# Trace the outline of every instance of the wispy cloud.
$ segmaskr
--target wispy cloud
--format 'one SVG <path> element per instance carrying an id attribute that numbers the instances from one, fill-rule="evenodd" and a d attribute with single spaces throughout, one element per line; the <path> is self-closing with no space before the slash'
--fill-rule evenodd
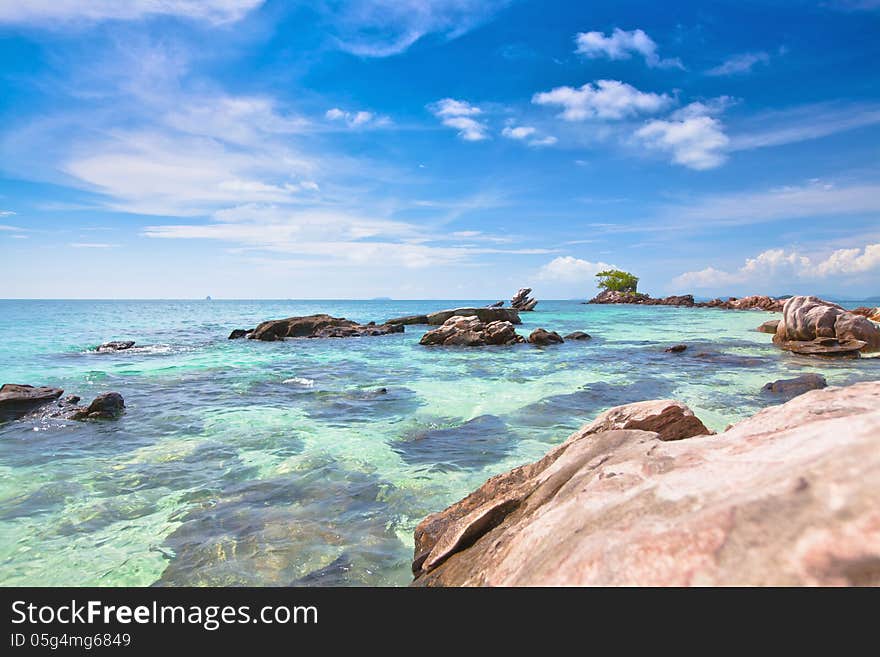
<path id="1" fill-rule="evenodd" d="M 614 28 L 613 32 L 607 36 L 602 32 L 594 31 L 577 33 L 575 37 L 576 47 L 575 52 L 588 58 L 604 58 L 612 60 L 620 60 L 629 59 L 635 54 L 644 58 L 645 62 L 649 67 L 672 68 L 684 68 L 680 58 L 661 59 L 658 54 L 658 45 L 641 29 L 626 31 L 619 28 Z"/>
<path id="2" fill-rule="evenodd" d="M 443 125 L 456 129 L 460 137 L 466 141 L 480 141 L 488 138 L 488 127 L 486 123 L 475 118 L 477 116 L 482 114 L 482 109 L 467 102 L 449 98 L 444 98 L 428 106 L 429 110 L 440 119 Z"/>
<path id="3" fill-rule="evenodd" d="M 4 217 L 13 216 L 16 214 L 14 211 L 2 210 L 4 211 L 0 211 L 0 217 Z"/>
<path id="4" fill-rule="evenodd" d="M 46 25 L 61 22 L 91 22 L 107 20 L 133 20 L 156 16 L 171 16 L 214 23 L 233 22 L 239 20 L 252 10 L 263 4 L 264 0 L 68 0 L 28 0 L 24 2 L 13 0 L 3 0 L 0 4 L 0 22 Z"/>
<path id="5" fill-rule="evenodd" d="M 591 118 L 617 120 L 637 115 L 654 113 L 669 107 L 674 101 L 669 95 L 643 92 L 628 84 L 617 80 L 598 80 L 595 84 L 587 83 L 578 88 L 563 86 L 535 94 L 532 99 L 533 104 L 563 107 L 560 117 L 567 121 L 582 121 Z"/>
<path id="6" fill-rule="evenodd" d="M 766 52 L 748 52 L 730 56 L 721 64 L 706 71 L 706 74 L 712 76 L 725 76 L 739 74 L 744 74 L 750 72 L 754 66 L 760 63 L 765 64 L 769 62 L 770 58 Z"/>
<path id="7" fill-rule="evenodd" d="M 341 122 L 351 128 L 374 127 L 383 127 L 391 125 L 391 119 L 386 116 L 381 116 L 365 110 L 349 111 L 334 107 L 326 111 L 325 116 L 328 120 L 336 122 Z"/>
<path id="8" fill-rule="evenodd" d="M 458 38 L 487 21 L 497 12 L 508 4 L 510 0 L 355 0 L 342 3 L 328 1 L 316 3 L 316 7 L 323 15 L 340 49 L 361 57 L 387 57 L 403 53 L 420 40 L 430 35 L 436 35 L 447 40 Z"/>
<path id="9" fill-rule="evenodd" d="M 602 262 L 592 262 L 570 256 L 562 256 L 553 259 L 541 267 L 538 271 L 537 278 L 543 281 L 556 281 L 574 283 L 592 281 L 598 272 L 608 269 L 615 269 L 614 265 Z"/>
<path id="10" fill-rule="evenodd" d="M 503 129 L 501 135 L 512 140 L 524 142 L 530 146 L 549 146 L 554 144 L 558 141 L 556 137 L 551 135 L 539 136 L 537 128 L 530 126 L 510 124 Z"/>

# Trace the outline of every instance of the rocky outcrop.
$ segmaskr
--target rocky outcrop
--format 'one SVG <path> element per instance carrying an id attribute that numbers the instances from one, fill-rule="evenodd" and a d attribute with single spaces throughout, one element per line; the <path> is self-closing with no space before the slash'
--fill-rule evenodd
<path id="1" fill-rule="evenodd" d="M 529 343 L 539 346 L 546 346 L 552 344 L 559 344 L 564 342 L 564 340 L 556 331 L 548 331 L 542 328 L 537 328 L 529 335 L 528 340 Z"/>
<path id="2" fill-rule="evenodd" d="M 115 352 L 130 349 L 136 345 L 135 341 L 111 341 L 97 346 L 96 350 L 98 353 Z"/>
<path id="3" fill-rule="evenodd" d="M 511 300 L 511 307 L 519 311 L 533 311 L 538 302 L 537 300 L 528 296 L 532 292 L 532 288 L 520 288 Z"/>
<path id="4" fill-rule="evenodd" d="M 517 334 L 512 323 L 505 321 L 484 322 L 476 316 L 454 316 L 446 320 L 443 325 L 424 334 L 420 340 L 420 345 L 465 346 L 509 345 L 524 342 L 523 337 Z"/>
<path id="5" fill-rule="evenodd" d="M 573 340 L 578 341 L 591 339 L 591 335 L 585 332 L 581 331 L 575 331 L 564 336 L 564 340 Z"/>
<path id="6" fill-rule="evenodd" d="M 0 388 L 0 421 L 4 421 L 18 418 L 34 410 L 59 398 L 64 393 L 63 389 L 48 387 L 36 387 L 25 384 L 15 384 L 5 383 Z"/>
<path id="7" fill-rule="evenodd" d="M 625 292 L 610 290 L 605 290 L 586 303 L 591 304 L 625 304 L 648 305 L 660 305 L 694 307 L 695 303 L 692 295 L 677 295 L 660 298 L 653 298 L 646 294 L 634 292 Z"/>
<path id="8" fill-rule="evenodd" d="M 362 325 L 350 320 L 330 316 L 326 314 L 315 315 L 266 321 L 258 325 L 247 337 L 253 339 L 264 341 L 273 341 L 289 338 L 332 338 L 377 336 L 403 332 L 403 325 L 392 325 L 388 324 L 378 325 L 371 323 Z"/>
<path id="9" fill-rule="evenodd" d="M 808 392 L 785 404 L 768 408 L 717 436 L 710 436 L 683 405 L 668 401 L 629 405 L 608 411 L 537 461 L 492 478 L 465 499 L 421 521 L 415 532 L 414 584 L 426 586 L 667 585 L 880 585 L 880 449 L 880 381 Z"/>
<path id="10" fill-rule="evenodd" d="M 773 340 L 780 348 L 802 354 L 815 355 L 828 355 L 851 354 L 858 352 L 871 352 L 880 350 L 880 329 L 865 317 L 851 313 L 840 306 L 813 296 L 799 296 L 788 299 L 783 309 L 783 317 L 778 326 Z"/>
<path id="11" fill-rule="evenodd" d="M 731 310 L 760 310 L 772 312 L 781 312 L 786 299 L 775 298 L 764 295 L 754 295 L 741 298 L 730 297 L 726 300 L 722 300 L 717 298 L 708 302 L 704 302 L 695 304 L 699 307 L 717 308 Z"/>
<path id="12" fill-rule="evenodd" d="M 809 373 L 790 379 L 779 380 L 765 384 L 762 389 L 763 392 L 768 393 L 788 399 L 793 398 L 810 390 L 823 389 L 827 387 L 827 381 L 823 375 L 815 373 Z"/>
<path id="13" fill-rule="evenodd" d="M 770 334 L 775 334 L 777 330 L 780 320 L 770 320 L 763 323 L 755 329 L 759 332 Z"/>

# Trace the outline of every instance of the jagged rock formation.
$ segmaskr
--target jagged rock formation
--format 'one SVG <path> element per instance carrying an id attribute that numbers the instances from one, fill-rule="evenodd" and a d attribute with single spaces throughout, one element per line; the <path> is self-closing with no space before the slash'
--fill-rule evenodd
<path id="1" fill-rule="evenodd" d="M 812 355 L 856 355 L 860 352 L 872 352 L 880 350 L 880 328 L 863 316 L 851 313 L 840 306 L 813 296 L 799 296 L 788 299 L 783 308 L 783 315 L 772 341 L 783 349 L 801 354 Z"/>
<path id="2" fill-rule="evenodd" d="M 453 316 L 446 320 L 443 325 L 424 334 L 420 340 L 420 345 L 465 346 L 508 345 L 525 342 L 522 336 L 517 334 L 511 322 L 501 321 L 484 322 L 478 316 Z"/>
<path id="3" fill-rule="evenodd" d="M 533 311 L 538 302 L 537 300 L 528 296 L 532 292 L 532 288 L 520 288 L 511 300 L 511 307 L 519 311 Z"/>
<path id="4" fill-rule="evenodd" d="M 643 402 L 609 410 L 537 461 L 492 478 L 471 495 L 421 522 L 415 532 L 414 584 L 426 586 L 497 585 L 505 586 L 588 585 L 880 585 L 880 449 L 880 381 L 808 392 L 783 405 L 769 408 L 713 437 L 682 404 L 670 401 Z"/>

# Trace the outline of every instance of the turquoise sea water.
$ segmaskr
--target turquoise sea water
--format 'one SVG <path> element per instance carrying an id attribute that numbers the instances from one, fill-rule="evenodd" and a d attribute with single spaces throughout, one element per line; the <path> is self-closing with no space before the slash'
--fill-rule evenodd
<path id="1" fill-rule="evenodd" d="M 291 340 L 275 343 L 225 339 L 232 328 L 249 328 L 266 319 L 323 312 L 364 322 L 452 307 L 487 304 L 475 301 L 0 301 L 0 381 L 57 386 L 88 401 L 102 391 L 117 390 L 126 399 L 127 413 L 116 421 L 80 423 L 57 420 L 22 420 L 0 424 L 0 585 L 404 585 L 409 582 L 413 527 L 425 516 L 461 498 L 492 475 L 537 458 L 603 409 L 635 400 L 673 397 L 687 402 L 710 428 L 719 430 L 773 402 L 759 391 L 765 382 L 811 371 L 821 371 L 832 385 L 880 378 L 880 359 L 818 361 L 781 352 L 755 326 L 778 315 L 758 312 L 633 306 L 590 306 L 571 301 L 542 301 L 535 313 L 523 313 L 522 335 L 539 326 L 564 333 L 585 329 L 594 339 L 549 347 L 426 348 L 417 343 L 427 327 L 407 326 L 405 334 L 348 340 Z M 111 339 L 133 339 L 142 347 L 114 354 L 95 354 L 93 347 Z M 682 354 L 666 354 L 663 348 L 683 341 L 690 348 Z"/>

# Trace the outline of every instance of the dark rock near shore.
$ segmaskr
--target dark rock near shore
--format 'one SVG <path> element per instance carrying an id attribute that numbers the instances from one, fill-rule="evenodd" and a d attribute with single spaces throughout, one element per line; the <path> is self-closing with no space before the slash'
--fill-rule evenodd
<path id="1" fill-rule="evenodd" d="M 827 381 L 823 375 L 815 373 L 809 373 L 790 379 L 779 380 L 765 384 L 762 389 L 763 392 L 770 393 L 789 399 L 809 391 L 817 389 L 822 389 L 827 387 Z"/>
<path id="2" fill-rule="evenodd" d="M 111 341 L 100 345 L 95 350 L 100 353 L 121 351 L 132 348 L 136 344 L 135 341 Z"/>
<path id="3" fill-rule="evenodd" d="M 91 403 L 88 407 L 75 410 L 69 415 L 70 419 L 78 420 L 95 419 L 113 419 L 121 415 L 125 407 L 123 396 L 116 392 L 109 392 L 98 395 Z"/>
<path id="4" fill-rule="evenodd" d="M 511 300 L 511 307 L 519 311 L 533 311 L 538 302 L 537 300 L 528 296 L 532 290 L 531 288 L 520 288 Z"/>
<path id="5" fill-rule="evenodd" d="M 36 387 L 25 384 L 13 384 L 7 383 L 0 386 L 0 421 L 15 419 L 57 399 L 64 393 L 63 389 L 48 387 Z"/>
<path id="6" fill-rule="evenodd" d="M 564 336 L 564 340 L 571 340 L 578 341 L 587 340 L 591 339 L 591 335 L 585 332 L 581 331 L 575 331 L 571 333 Z"/>
<path id="7" fill-rule="evenodd" d="M 227 338 L 231 340 L 243 338 L 247 336 L 252 333 L 255 329 L 234 329 Z"/>
<path id="8" fill-rule="evenodd" d="M 516 333 L 512 323 L 505 321 L 484 322 L 476 316 L 454 316 L 445 321 L 443 325 L 424 334 L 420 340 L 420 345 L 465 346 L 509 345 L 524 342 L 523 338 Z"/>
<path id="9" fill-rule="evenodd" d="M 292 317 L 284 319 L 266 321 L 258 325 L 247 337 L 253 339 L 264 341 L 274 341 L 289 338 L 334 338 L 376 336 L 404 332 L 404 325 L 377 325 L 373 323 L 362 325 L 344 318 L 338 318 L 322 314 L 302 317 Z"/>
<path id="10" fill-rule="evenodd" d="M 556 331 L 548 331 L 542 328 L 537 328 L 529 335 L 528 340 L 529 343 L 539 346 L 544 346 L 552 344 L 559 344 L 564 342 L 564 340 Z"/>
<path id="11" fill-rule="evenodd" d="M 460 316 L 464 317 L 475 316 L 482 322 L 487 323 L 498 321 L 507 322 L 514 324 L 521 324 L 521 320 L 518 313 L 515 309 L 503 308 L 458 308 L 458 309 L 438 311 L 427 316 L 427 323 L 431 325 L 442 325 L 450 318 L 454 316 Z"/>
<path id="12" fill-rule="evenodd" d="M 664 351 L 668 353 L 680 353 L 685 351 L 688 347 L 684 344 L 679 344 L 666 348 Z"/>
<path id="13" fill-rule="evenodd" d="M 761 324 L 756 330 L 759 332 L 770 334 L 775 334 L 781 320 L 771 320 Z"/>

